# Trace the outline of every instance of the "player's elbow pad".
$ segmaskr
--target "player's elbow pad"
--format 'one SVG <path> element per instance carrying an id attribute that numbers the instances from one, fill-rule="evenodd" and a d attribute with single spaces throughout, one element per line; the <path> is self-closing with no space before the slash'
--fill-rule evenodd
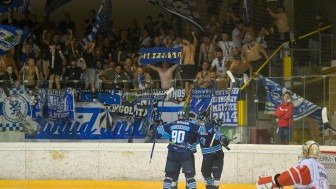
<path id="1" fill-rule="evenodd" d="M 268 189 L 272 188 L 273 189 L 277 189 L 281 188 L 281 187 L 278 182 L 277 179 L 278 176 L 280 176 L 280 174 L 276 174 L 275 176 L 271 176 L 261 177 L 256 184 L 256 188 L 259 189 Z"/>

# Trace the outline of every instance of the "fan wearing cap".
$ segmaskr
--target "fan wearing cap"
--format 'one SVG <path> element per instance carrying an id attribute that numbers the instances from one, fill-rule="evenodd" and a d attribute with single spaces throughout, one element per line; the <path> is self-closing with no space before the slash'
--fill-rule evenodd
<path id="1" fill-rule="evenodd" d="M 49 78 L 49 89 L 52 89 L 53 87 L 53 83 L 55 80 L 56 88 L 59 89 L 60 89 L 60 76 L 62 75 L 63 69 L 63 61 L 65 61 L 65 57 L 63 56 L 62 51 L 56 48 L 57 46 L 56 42 L 54 41 L 50 41 L 49 44 L 49 48 L 50 50 L 46 52 L 45 58 L 43 62 L 44 62 L 44 70 L 47 76 L 48 74 Z M 48 68 L 46 68 L 47 66 L 47 61 L 48 63 Z"/>
<path id="2" fill-rule="evenodd" d="M 302 147 L 302 151 L 301 156 L 302 160 L 299 165 L 292 167 L 280 174 L 276 174 L 275 176 L 268 176 L 260 177 L 256 184 L 256 188 L 260 189 L 281 188 L 285 186 L 293 186 L 294 188 L 311 189 L 330 189 L 330 184 L 327 177 L 326 169 L 318 160 L 320 152 L 319 144 L 311 139 L 305 143 Z"/>

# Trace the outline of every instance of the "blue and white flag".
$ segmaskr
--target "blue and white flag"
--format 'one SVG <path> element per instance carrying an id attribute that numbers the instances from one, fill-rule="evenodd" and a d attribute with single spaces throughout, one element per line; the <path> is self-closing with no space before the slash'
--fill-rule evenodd
<path id="1" fill-rule="evenodd" d="M 265 113 L 268 114 L 274 114 L 274 112 L 278 105 L 282 103 L 283 101 L 282 97 L 284 93 L 288 91 L 293 95 L 291 95 L 292 103 L 293 103 L 295 108 L 294 115 L 294 120 L 298 120 L 303 118 L 306 116 L 308 116 L 314 119 L 319 125 L 323 125 L 321 111 L 322 113 L 322 108 L 303 98 L 283 87 L 277 83 L 271 80 L 266 78 L 261 78 L 262 82 L 266 90 L 266 96 Z"/>
<path id="2" fill-rule="evenodd" d="M 184 19 L 190 22 L 199 28 L 204 32 L 205 32 L 205 30 L 201 23 L 200 15 L 197 9 L 197 6 L 194 0 L 148 0 L 149 3 L 156 5 L 167 11 Z"/>
<path id="3" fill-rule="evenodd" d="M 102 15 L 102 11 L 105 4 L 105 0 L 103 0 L 97 14 L 94 25 L 93 26 L 91 33 L 86 37 L 81 40 L 79 44 L 81 45 L 84 50 L 87 48 L 87 43 L 95 40 L 95 37 L 97 33 L 98 29 L 99 28 Z"/>
<path id="4" fill-rule="evenodd" d="M 48 15 L 60 7 L 67 3 L 71 1 L 72 0 L 47 0 L 46 4 L 45 5 L 45 14 Z"/>
<path id="5" fill-rule="evenodd" d="M 182 48 L 170 48 L 159 47 L 155 48 L 141 48 L 140 51 L 140 58 L 139 60 L 140 64 L 154 64 L 160 62 L 165 62 L 177 64 L 180 64 L 182 56 Z"/>
<path id="6" fill-rule="evenodd" d="M 210 116 L 210 110 L 212 95 L 212 89 L 208 88 L 210 89 L 193 89 L 191 92 L 191 100 L 189 104 L 189 113 L 191 118 L 193 118 L 198 119 L 201 114 L 205 114 L 209 116 Z"/>
<path id="7" fill-rule="evenodd" d="M 31 0 L 1 0 L 0 3 L 0 13 L 6 13 L 12 11 L 20 12 L 24 12 L 27 11 L 30 1 Z"/>
<path id="8" fill-rule="evenodd" d="M 109 28 L 110 30 L 111 24 L 110 26 L 111 21 L 112 5 L 112 0 L 106 0 L 105 6 L 104 7 L 102 11 L 100 28 L 99 31 L 105 33 L 103 32 L 108 32 Z"/>
<path id="9" fill-rule="evenodd" d="M 12 48 L 25 40 L 29 33 L 27 30 L 24 30 L 13 26 L 1 25 L 0 26 L 0 55 L 2 55 L 9 51 Z"/>

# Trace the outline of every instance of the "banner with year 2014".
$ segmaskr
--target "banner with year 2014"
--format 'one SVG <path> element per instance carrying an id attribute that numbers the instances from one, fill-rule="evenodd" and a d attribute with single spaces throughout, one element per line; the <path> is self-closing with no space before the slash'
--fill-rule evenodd
<path id="1" fill-rule="evenodd" d="M 222 119 L 223 121 L 223 126 L 238 126 L 238 122 L 237 103 L 239 91 L 239 88 L 232 88 L 234 89 L 218 90 L 214 90 L 214 93 L 212 99 L 212 118 L 215 119 Z"/>
<path id="2" fill-rule="evenodd" d="M 191 119 L 223 119 L 223 126 L 238 126 L 237 103 L 238 96 L 239 92 L 239 88 L 234 88 L 232 89 L 221 90 L 209 89 L 194 89 L 190 92 L 192 93 L 191 97 L 192 97 L 189 105 L 190 115 Z"/>

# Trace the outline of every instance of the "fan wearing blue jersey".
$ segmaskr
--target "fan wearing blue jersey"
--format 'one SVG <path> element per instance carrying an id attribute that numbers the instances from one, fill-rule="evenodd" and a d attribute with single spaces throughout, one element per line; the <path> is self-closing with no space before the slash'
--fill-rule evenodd
<path id="1" fill-rule="evenodd" d="M 181 166 L 186 177 L 187 185 L 189 189 L 196 189 L 196 181 L 194 177 L 195 175 L 194 161 L 192 157 L 193 151 L 191 150 L 195 140 L 195 135 L 205 132 L 204 125 L 197 124 L 197 123 L 188 119 L 188 115 L 184 110 L 178 111 L 178 120 L 156 127 L 154 126 L 150 129 L 161 134 L 170 134 L 168 149 L 168 153 L 166 162 L 165 173 L 166 171 L 163 188 L 166 189 L 171 189 L 173 180 L 179 172 Z"/>
<path id="2" fill-rule="evenodd" d="M 206 132 L 199 133 L 198 137 L 201 149 L 203 156 L 201 171 L 205 181 L 206 189 L 218 189 L 220 185 L 220 180 L 223 169 L 224 163 L 224 154 L 222 149 L 222 145 L 228 149 L 227 145 L 228 146 L 230 142 L 225 135 L 218 130 L 218 126 L 222 124 L 217 120 L 212 121 L 214 122 L 206 122 L 205 124 Z M 212 143 L 212 140 L 215 134 L 215 139 Z"/>

